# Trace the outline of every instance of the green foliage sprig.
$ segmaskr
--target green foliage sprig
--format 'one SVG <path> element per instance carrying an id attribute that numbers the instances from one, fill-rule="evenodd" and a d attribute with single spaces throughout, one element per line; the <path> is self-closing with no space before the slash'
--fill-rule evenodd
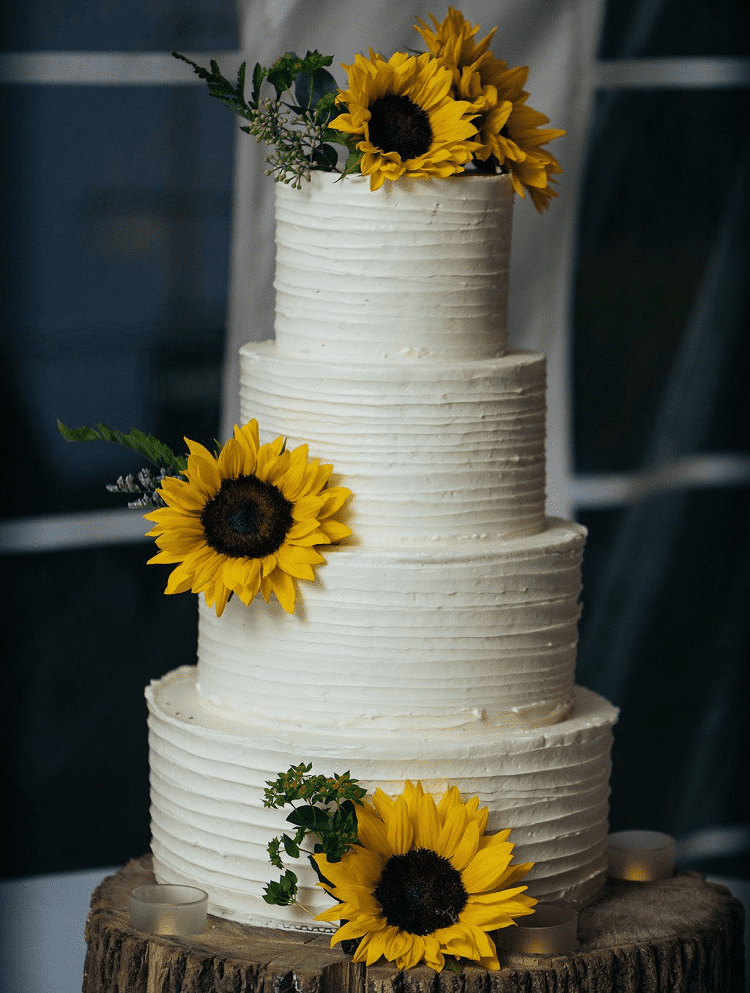
<path id="1" fill-rule="evenodd" d="M 300 189 L 302 178 L 308 179 L 312 170 L 337 171 L 338 153 L 333 144 L 342 144 L 350 152 L 345 171 L 351 171 L 351 155 L 356 152 L 350 135 L 328 128 L 328 123 L 337 110 L 335 102 L 338 89 L 335 79 L 327 70 L 333 60 L 332 56 L 323 56 L 316 50 L 301 58 L 294 53 L 285 54 L 267 68 L 256 62 L 252 75 L 252 87 L 249 99 L 245 97 L 246 63 L 241 64 L 235 86 L 222 75 L 216 60 L 210 60 L 210 68 L 203 67 L 177 52 L 172 53 L 174 57 L 186 62 L 207 85 L 210 94 L 248 122 L 241 130 L 272 146 L 274 150 L 267 157 L 269 167 L 267 174 Z M 274 88 L 275 97 L 261 97 L 261 88 L 266 82 Z"/>
<path id="2" fill-rule="evenodd" d="M 166 505 L 156 491 L 167 475 L 179 475 L 187 466 L 187 458 L 176 454 L 171 448 L 153 436 L 134 428 L 125 433 L 102 424 L 91 427 L 70 428 L 58 419 L 57 426 L 63 438 L 68 442 L 89 441 L 103 441 L 113 443 L 143 456 L 159 470 L 156 474 L 147 468 L 134 475 L 120 476 L 115 484 L 107 484 L 108 491 L 139 495 L 137 499 L 129 502 L 128 507 L 132 509 L 148 509 Z"/>
<path id="3" fill-rule="evenodd" d="M 331 777 L 309 774 L 313 764 L 301 763 L 280 774 L 275 781 L 267 781 L 263 806 L 277 809 L 292 803 L 293 809 L 286 819 L 295 829 L 294 833 L 272 839 L 268 846 L 270 862 L 283 873 L 281 878 L 266 885 L 264 899 L 268 904 L 289 905 L 297 902 L 297 875 L 283 864 L 282 851 L 291 858 L 299 858 L 304 851 L 318 876 L 322 878 L 312 855 L 324 852 L 330 861 L 339 861 L 341 857 L 357 839 L 356 806 L 361 806 L 367 791 L 352 779 L 349 772 Z M 305 850 L 301 847 L 308 836 L 313 836 L 312 851 Z"/>

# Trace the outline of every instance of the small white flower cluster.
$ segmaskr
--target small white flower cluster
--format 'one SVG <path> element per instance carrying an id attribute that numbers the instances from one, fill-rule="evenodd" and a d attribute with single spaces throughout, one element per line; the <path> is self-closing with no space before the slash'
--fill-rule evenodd
<path id="1" fill-rule="evenodd" d="M 167 475 L 173 474 L 162 468 L 157 474 L 147 468 L 143 468 L 135 475 L 120 476 L 114 484 L 106 484 L 106 489 L 110 492 L 133 494 L 140 494 L 138 499 L 128 502 L 128 509 L 149 509 L 166 506 L 164 502 L 157 492 Z"/>
<path id="2" fill-rule="evenodd" d="M 313 120 L 311 116 L 299 114 L 288 108 L 278 99 L 269 98 L 260 102 L 257 116 L 251 123 L 241 129 L 273 147 L 266 160 L 270 168 L 264 173 L 269 176 L 274 175 L 277 181 L 288 183 L 299 190 L 303 178 L 309 180 L 310 170 L 317 164 L 313 153 L 322 147 L 326 124 Z"/>

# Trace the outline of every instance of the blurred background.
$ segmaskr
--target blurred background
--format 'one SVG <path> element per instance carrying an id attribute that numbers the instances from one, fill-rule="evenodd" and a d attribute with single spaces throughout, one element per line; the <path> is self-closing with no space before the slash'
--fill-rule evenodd
<path id="1" fill-rule="evenodd" d="M 176 48 L 203 63 L 215 56 L 230 79 L 243 58 L 268 64 L 284 51 L 318 49 L 348 63 L 357 51 L 423 47 L 413 19 L 446 10 L 385 0 L 243 0 L 59 0 L 53 4 L 6 4 L 0 74 L 4 124 L 2 392 L 4 400 L 2 511 L 3 650 L 6 828 L 2 870 L 6 878 L 119 864 L 148 850 L 149 834 L 145 683 L 196 657 L 196 604 L 193 596 L 163 597 L 167 569 L 145 567 L 152 550 L 142 521 L 104 486 L 142 464 L 113 446 L 64 444 L 54 423 L 138 426 L 179 447 L 183 437 L 224 440 L 237 415 L 237 349 L 244 341 L 272 336 L 273 183 L 263 175 L 263 148 L 238 130 L 238 122 L 170 52 Z M 516 202 L 510 340 L 549 353 L 549 510 L 588 525 L 578 679 L 620 706 L 612 779 L 611 828 L 647 827 L 677 835 L 684 864 L 740 878 L 750 875 L 750 814 L 743 770 L 748 752 L 748 582 L 750 454 L 747 431 L 750 50 L 750 14 L 745 0 L 466 0 L 460 9 L 486 30 L 499 24 L 492 51 L 511 65 L 529 65 L 530 103 L 569 133 L 552 147 L 563 168 L 558 198 L 541 218 L 529 202 Z"/>

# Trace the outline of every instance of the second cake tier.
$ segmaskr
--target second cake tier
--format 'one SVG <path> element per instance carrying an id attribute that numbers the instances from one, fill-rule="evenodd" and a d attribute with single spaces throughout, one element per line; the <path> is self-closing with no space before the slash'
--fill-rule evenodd
<path id="1" fill-rule="evenodd" d="M 546 364 L 543 354 L 516 350 L 498 358 L 458 363 L 424 358 L 399 361 L 348 362 L 285 356 L 274 343 L 248 344 L 241 351 L 241 409 L 243 421 L 258 419 L 262 442 L 284 435 L 290 448 L 308 442 L 311 455 L 333 464 L 335 477 L 352 490 L 353 496 L 347 505 L 348 522 L 354 531 L 352 542 L 373 547 L 389 542 L 439 537 L 505 536 L 538 532 L 544 527 L 545 465 Z"/>

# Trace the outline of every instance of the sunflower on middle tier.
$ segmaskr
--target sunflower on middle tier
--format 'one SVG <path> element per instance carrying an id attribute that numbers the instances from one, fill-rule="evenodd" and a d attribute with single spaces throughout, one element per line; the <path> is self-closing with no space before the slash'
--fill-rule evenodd
<path id="1" fill-rule="evenodd" d="M 370 177 L 371 190 L 379 189 L 385 180 L 395 180 L 403 176 L 414 178 L 437 177 L 444 178 L 461 171 L 479 146 L 474 140 L 477 133 L 468 101 L 455 99 L 452 93 L 453 73 L 428 53 L 413 57 L 398 51 L 387 61 L 371 50 L 368 59 L 358 53 L 353 64 L 343 66 L 348 75 L 348 88 L 340 93 L 338 100 L 347 109 L 330 122 L 329 128 L 361 137 L 356 146 L 361 155 L 360 171 Z"/>
<path id="2" fill-rule="evenodd" d="M 315 580 L 314 566 L 325 561 L 317 548 L 349 536 L 352 530 L 336 517 L 352 491 L 343 486 L 328 486 L 333 467 L 310 458 L 307 444 L 288 451 L 283 436 L 261 446 L 257 421 L 251 420 L 242 427 L 235 426 L 234 433 L 216 456 L 199 443 L 186 439 L 190 454 L 181 477 L 167 476 L 158 492 L 166 505 L 144 516 L 156 525 L 147 533 L 155 539 L 160 551 L 148 562 L 174 565 L 165 593 L 203 592 L 207 604 L 220 616 L 233 593 L 248 606 L 260 591 L 267 603 L 273 593 L 285 611 L 294 613 L 296 598 L 294 579 Z"/>

